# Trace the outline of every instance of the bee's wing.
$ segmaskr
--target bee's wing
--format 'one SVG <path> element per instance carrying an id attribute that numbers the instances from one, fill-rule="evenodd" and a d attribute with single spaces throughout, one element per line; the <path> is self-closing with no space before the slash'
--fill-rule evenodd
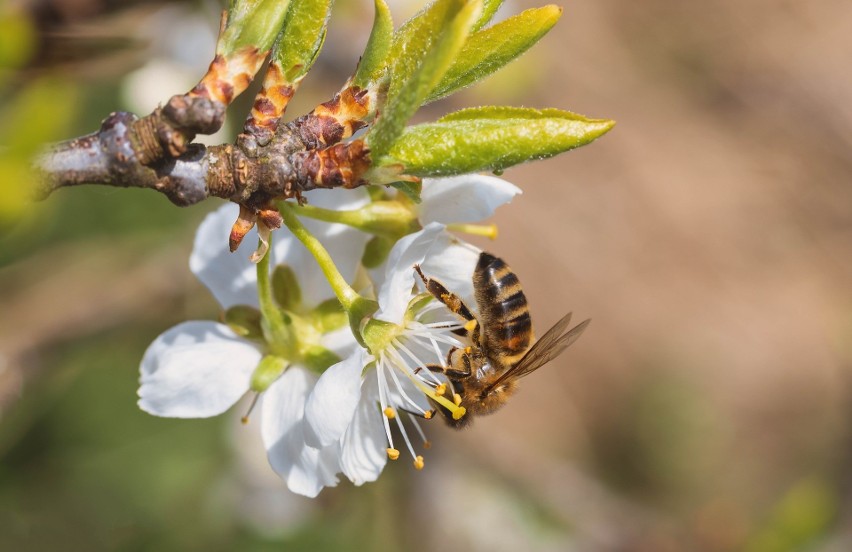
<path id="1" fill-rule="evenodd" d="M 591 320 L 587 319 L 567 332 L 563 333 L 570 323 L 572 313 L 568 313 L 552 327 L 538 340 L 534 344 L 519 362 L 504 373 L 487 389 L 486 393 L 504 381 L 513 378 L 520 378 L 538 369 L 558 356 L 578 338 L 587 327 Z"/>

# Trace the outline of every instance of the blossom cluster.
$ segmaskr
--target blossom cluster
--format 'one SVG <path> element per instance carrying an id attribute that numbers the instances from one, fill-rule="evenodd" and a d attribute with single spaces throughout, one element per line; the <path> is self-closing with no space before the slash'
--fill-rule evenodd
<path id="1" fill-rule="evenodd" d="M 189 266 L 223 309 L 223 321 L 187 321 L 168 330 L 151 343 L 142 360 L 139 406 L 153 416 L 199 418 L 223 414 L 249 393 L 260 412 L 261 433 L 270 464 L 293 492 L 314 497 L 325 487 L 337 485 L 340 473 L 357 485 L 377 479 L 387 461 L 408 454 L 417 470 L 425 466 L 421 452 L 430 446 L 421 423 L 434 417 L 436 407 L 457 419 L 466 414 L 450 382 L 439 370 L 425 369 L 430 366 L 445 367 L 448 350 L 469 346 L 461 320 L 423 290 L 413 268 L 419 266 L 471 306 L 475 305 L 472 275 L 481 251 L 459 238 L 453 231 L 488 232 L 490 228 L 476 225 L 521 192 L 516 186 L 496 177 L 473 174 L 449 178 L 423 179 L 418 201 L 402 191 L 318 190 L 305 194 L 309 206 L 281 205 L 289 229 L 277 231 L 265 256 L 257 266 L 228 250 L 227 238 L 238 207 L 231 203 L 208 215 L 198 230 Z"/>

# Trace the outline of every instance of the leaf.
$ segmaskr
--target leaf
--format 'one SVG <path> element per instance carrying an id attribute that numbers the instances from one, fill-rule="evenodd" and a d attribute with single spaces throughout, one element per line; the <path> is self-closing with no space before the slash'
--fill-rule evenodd
<path id="1" fill-rule="evenodd" d="M 300 0 L 291 3 L 283 27 L 273 49 L 272 58 L 283 70 L 286 82 L 291 85 L 299 82 L 311 68 L 323 45 L 332 4 L 331 0 Z"/>
<path id="2" fill-rule="evenodd" d="M 477 31 L 489 23 L 503 3 L 503 0 L 484 0 L 482 12 L 480 16 L 472 28 L 472 31 Z"/>
<path id="3" fill-rule="evenodd" d="M 366 47 L 358 66 L 356 73 L 353 78 L 353 84 L 364 88 L 368 87 L 369 83 L 377 80 L 384 71 L 393 36 L 393 23 L 390 11 L 384 0 L 375 0 L 375 16 L 372 31 Z"/>
<path id="4" fill-rule="evenodd" d="M 375 167 L 403 165 L 405 174 L 422 177 L 462 174 L 487 170 L 498 171 L 526 161 L 547 158 L 589 143 L 614 127 L 614 120 L 590 119 L 570 112 L 554 109 L 539 110 L 527 108 L 497 107 L 484 107 L 464 110 L 448 115 L 436 122 L 408 127 L 385 156 L 376 160 Z"/>
<path id="5" fill-rule="evenodd" d="M 428 94 L 440 80 L 464 44 L 471 26 L 481 10 L 481 0 L 437 0 L 402 27 L 394 36 L 390 56 L 391 83 L 385 105 L 378 110 L 380 114 L 375 124 L 367 135 L 366 139 L 373 155 L 377 157 L 383 155 L 402 132 L 407 121 L 421 105 Z"/>
<path id="6" fill-rule="evenodd" d="M 545 7 L 530 9 L 469 37 L 455 61 L 446 72 L 438 85 L 430 92 L 425 104 L 449 95 L 490 75 L 521 55 L 541 39 L 558 21 L 562 13 L 562 9 L 554 4 Z"/>
<path id="7" fill-rule="evenodd" d="M 246 47 L 254 47 L 263 52 L 268 51 L 272 46 L 282 27 L 289 5 L 289 0 L 235 0 L 230 3 L 225 31 L 220 35 L 215 52 L 227 58 Z"/>

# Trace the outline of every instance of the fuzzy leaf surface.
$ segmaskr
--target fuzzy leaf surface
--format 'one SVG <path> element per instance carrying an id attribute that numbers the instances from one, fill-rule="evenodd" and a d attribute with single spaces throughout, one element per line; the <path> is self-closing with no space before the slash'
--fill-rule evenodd
<path id="1" fill-rule="evenodd" d="M 378 79 L 385 69 L 385 63 L 389 53 L 393 36 L 393 23 L 390 11 L 384 0 L 375 0 L 375 16 L 373 25 L 367 45 L 360 61 L 352 83 L 365 89 L 372 82 Z"/>
<path id="2" fill-rule="evenodd" d="M 289 0 L 234 0 L 229 4 L 227 25 L 217 44 L 217 53 L 229 58 L 231 54 L 246 47 L 256 47 L 260 52 L 268 51 L 272 46 L 282 27 L 289 5 Z"/>
<path id="3" fill-rule="evenodd" d="M 276 42 L 273 50 L 272 59 L 277 62 L 284 72 L 285 77 L 288 83 L 296 83 L 304 77 L 312 66 L 324 42 L 332 4 L 332 0 L 299 0 L 291 3 L 283 28 Z"/>

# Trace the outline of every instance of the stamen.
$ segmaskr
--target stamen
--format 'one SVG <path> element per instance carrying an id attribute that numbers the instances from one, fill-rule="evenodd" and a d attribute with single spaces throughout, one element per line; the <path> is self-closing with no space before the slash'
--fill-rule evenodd
<path id="1" fill-rule="evenodd" d="M 454 393 L 453 399 L 455 404 L 458 405 L 460 405 L 462 401 L 460 394 L 456 393 Z"/>
<path id="2" fill-rule="evenodd" d="M 415 459 L 413 463 L 414 467 L 418 470 L 422 470 L 424 467 L 424 461 L 423 457 L 418 455 Z"/>
<path id="3" fill-rule="evenodd" d="M 430 441 L 426 438 L 425 434 L 419 424 L 415 417 L 409 414 L 410 419 L 412 423 L 417 431 L 423 442 L 424 449 L 430 449 L 431 445 Z"/>
<path id="4" fill-rule="evenodd" d="M 383 411 L 385 415 L 388 419 L 393 419 L 396 415 L 395 411 L 392 407 L 388 406 Z"/>
<path id="5" fill-rule="evenodd" d="M 441 383 L 440 385 L 436 386 L 435 391 L 436 395 L 443 395 L 446 391 L 447 387 L 446 383 Z"/>
<path id="6" fill-rule="evenodd" d="M 498 228 L 496 224 L 485 225 L 457 223 L 447 224 L 447 229 L 458 232 L 466 233 L 472 235 L 482 236 L 494 240 L 498 237 Z"/>
<path id="7" fill-rule="evenodd" d="M 405 443 L 412 457 L 416 457 L 414 450 L 401 419 L 397 416 L 396 420 L 399 430 L 403 437 Z"/>
<path id="8" fill-rule="evenodd" d="M 388 408 L 387 403 L 387 392 L 386 383 L 384 377 L 384 358 L 380 357 L 376 368 L 379 393 L 380 406 L 383 412 Z M 387 440 L 391 448 L 393 448 L 393 441 L 387 416 L 382 416 L 383 422 L 385 429 Z"/>
<path id="9" fill-rule="evenodd" d="M 464 326 L 463 326 L 466 331 L 471 332 L 475 329 L 478 323 L 476 319 L 473 319 L 464 324 Z"/>
<path id="10" fill-rule="evenodd" d="M 391 460 L 395 460 L 399 459 L 400 451 L 394 448 L 387 448 L 386 451 L 389 459 Z"/>
<path id="11" fill-rule="evenodd" d="M 241 419 L 241 423 L 246 426 L 249 422 L 249 418 L 259 399 L 260 393 L 255 393 L 253 398 L 245 415 Z"/>

